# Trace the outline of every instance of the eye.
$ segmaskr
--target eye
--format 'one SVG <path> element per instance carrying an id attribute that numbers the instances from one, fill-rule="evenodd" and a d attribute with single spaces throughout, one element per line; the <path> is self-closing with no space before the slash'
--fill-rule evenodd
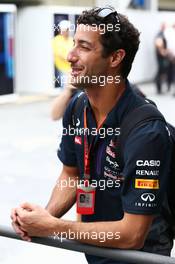
<path id="1" fill-rule="evenodd" d="M 81 46 L 82 49 L 89 51 L 91 49 L 89 47 L 85 46 Z"/>

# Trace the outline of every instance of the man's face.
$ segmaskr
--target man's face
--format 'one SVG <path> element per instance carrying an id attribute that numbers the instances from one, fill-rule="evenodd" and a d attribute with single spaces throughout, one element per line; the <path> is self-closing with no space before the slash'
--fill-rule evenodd
<path id="1" fill-rule="evenodd" d="M 74 38 L 74 46 L 68 55 L 68 60 L 71 64 L 72 71 L 71 72 L 71 82 L 74 86 L 78 87 L 83 88 L 98 86 L 98 81 L 100 76 L 108 76 L 110 67 L 109 66 L 110 61 L 109 57 L 105 58 L 102 57 L 103 46 L 100 42 L 100 33 L 97 31 L 92 31 L 92 27 L 81 24 L 77 26 L 76 32 Z M 93 83 L 91 82 L 93 77 Z M 97 83 L 94 81 L 97 80 Z"/>

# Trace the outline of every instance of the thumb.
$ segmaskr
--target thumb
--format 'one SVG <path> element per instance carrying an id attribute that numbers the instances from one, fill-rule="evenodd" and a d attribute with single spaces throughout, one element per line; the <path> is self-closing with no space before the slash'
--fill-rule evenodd
<path id="1" fill-rule="evenodd" d="M 32 211 L 37 207 L 35 205 L 27 202 L 24 202 L 26 203 L 21 204 L 21 208 L 22 208 L 28 211 Z"/>

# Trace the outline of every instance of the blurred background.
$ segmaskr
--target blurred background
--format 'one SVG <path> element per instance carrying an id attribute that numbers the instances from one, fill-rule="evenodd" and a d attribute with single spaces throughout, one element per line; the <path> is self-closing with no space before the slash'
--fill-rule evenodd
<path id="1" fill-rule="evenodd" d="M 86 8 L 109 5 L 113 6 L 121 13 L 127 15 L 129 19 L 141 32 L 141 41 L 140 48 L 136 56 L 129 79 L 141 89 L 150 99 L 154 100 L 161 111 L 169 122 L 175 125 L 175 96 L 174 74 L 175 54 L 175 0 L 71 0 L 11 0 L 7 1 L 0 1 L 0 165 L 0 225 L 10 225 L 10 209 L 25 201 L 36 203 L 45 206 L 49 198 L 53 186 L 62 167 L 56 156 L 56 152 L 60 141 L 62 124 L 61 120 L 53 122 L 50 116 L 53 98 L 58 95 L 63 88 L 59 78 L 64 74 L 65 62 L 59 67 L 55 50 L 66 54 L 63 45 L 57 47 L 58 41 L 62 35 L 62 29 L 66 25 L 60 21 L 68 21 L 73 25 L 81 12 Z M 4 264 L 19 263 L 45 263 L 56 261 L 62 264 L 67 264 L 70 259 L 79 263 L 86 263 L 83 254 L 47 247 L 0 237 L 0 263 Z M 68 219 L 75 219 L 75 207 L 64 217 Z M 70 42 L 74 32 L 73 27 L 68 33 Z M 175 257 L 175 251 L 171 254 Z"/>

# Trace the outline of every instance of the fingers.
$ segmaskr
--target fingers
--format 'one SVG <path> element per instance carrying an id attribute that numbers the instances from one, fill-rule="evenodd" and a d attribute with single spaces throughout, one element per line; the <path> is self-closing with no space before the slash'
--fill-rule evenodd
<path id="1" fill-rule="evenodd" d="M 22 239 L 26 241 L 31 241 L 31 238 L 26 234 L 28 233 L 21 229 L 21 227 L 19 226 L 20 225 L 14 222 L 12 222 L 12 226 L 14 229 L 17 235 L 19 235 L 21 238 Z"/>
<path id="2" fill-rule="evenodd" d="M 17 214 L 16 209 L 12 209 L 11 213 L 12 225 L 16 233 L 21 236 L 22 235 L 24 235 L 24 230 L 20 227 L 19 222 L 19 220 Z"/>
<path id="3" fill-rule="evenodd" d="M 22 239 L 26 241 L 31 242 L 31 237 L 27 236 L 29 235 L 25 235 L 21 237 Z"/>
<path id="4" fill-rule="evenodd" d="M 17 207 L 19 208 L 16 208 L 17 219 L 21 218 L 19 219 L 24 220 L 25 216 L 27 216 L 29 213 L 30 212 L 32 211 L 28 209 L 24 209 L 21 207 Z"/>
<path id="5" fill-rule="evenodd" d="M 28 211 L 32 211 L 35 207 L 36 206 L 29 203 L 25 202 L 27 203 L 24 203 L 20 206 L 22 207 L 17 208 L 13 208 L 11 211 L 11 215 L 10 216 L 12 221 L 16 222 L 17 221 L 17 217 L 19 211 L 21 215 L 23 208 L 24 209 Z M 22 210 L 19 210 L 19 208 L 22 209 Z"/>
<path id="6" fill-rule="evenodd" d="M 12 222 L 12 226 L 14 229 L 17 235 L 22 236 L 24 235 L 24 232 L 16 222 Z"/>
<path id="7" fill-rule="evenodd" d="M 22 204 L 21 203 L 21 208 L 26 209 L 24 210 L 30 211 L 34 210 L 36 207 L 36 205 L 26 202 Z"/>
<path id="8" fill-rule="evenodd" d="M 26 241 L 31 241 L 31 239 L 28 235 L 27 233 L 22 226 L 23 225 L 19 218 L 18 213 L 20 212 L 21 215 L 24 215 L 24 209 L 20 208 L 14 208 L 11 210 L 11 214 L 10 216 L 12 220 L 12 226 L 17 235 L 19 235 L 21 238 L 22 239 Z"/>
<path id="9" fill-rule="evenodd" d="M 16 222 L 17 215 L 16 212 L 16 208 L 13 208 L 11 211 L 11 215 L 10 216 L 12 221 Z"/>
<path id="10" fill-rule="evenodd" d="M 26 232 L 25 227 L 25 225 L 21 220 L 19 216 L 17 216 L 17 222 L 19 226 L 19 227 L 22 231 Z"/>

